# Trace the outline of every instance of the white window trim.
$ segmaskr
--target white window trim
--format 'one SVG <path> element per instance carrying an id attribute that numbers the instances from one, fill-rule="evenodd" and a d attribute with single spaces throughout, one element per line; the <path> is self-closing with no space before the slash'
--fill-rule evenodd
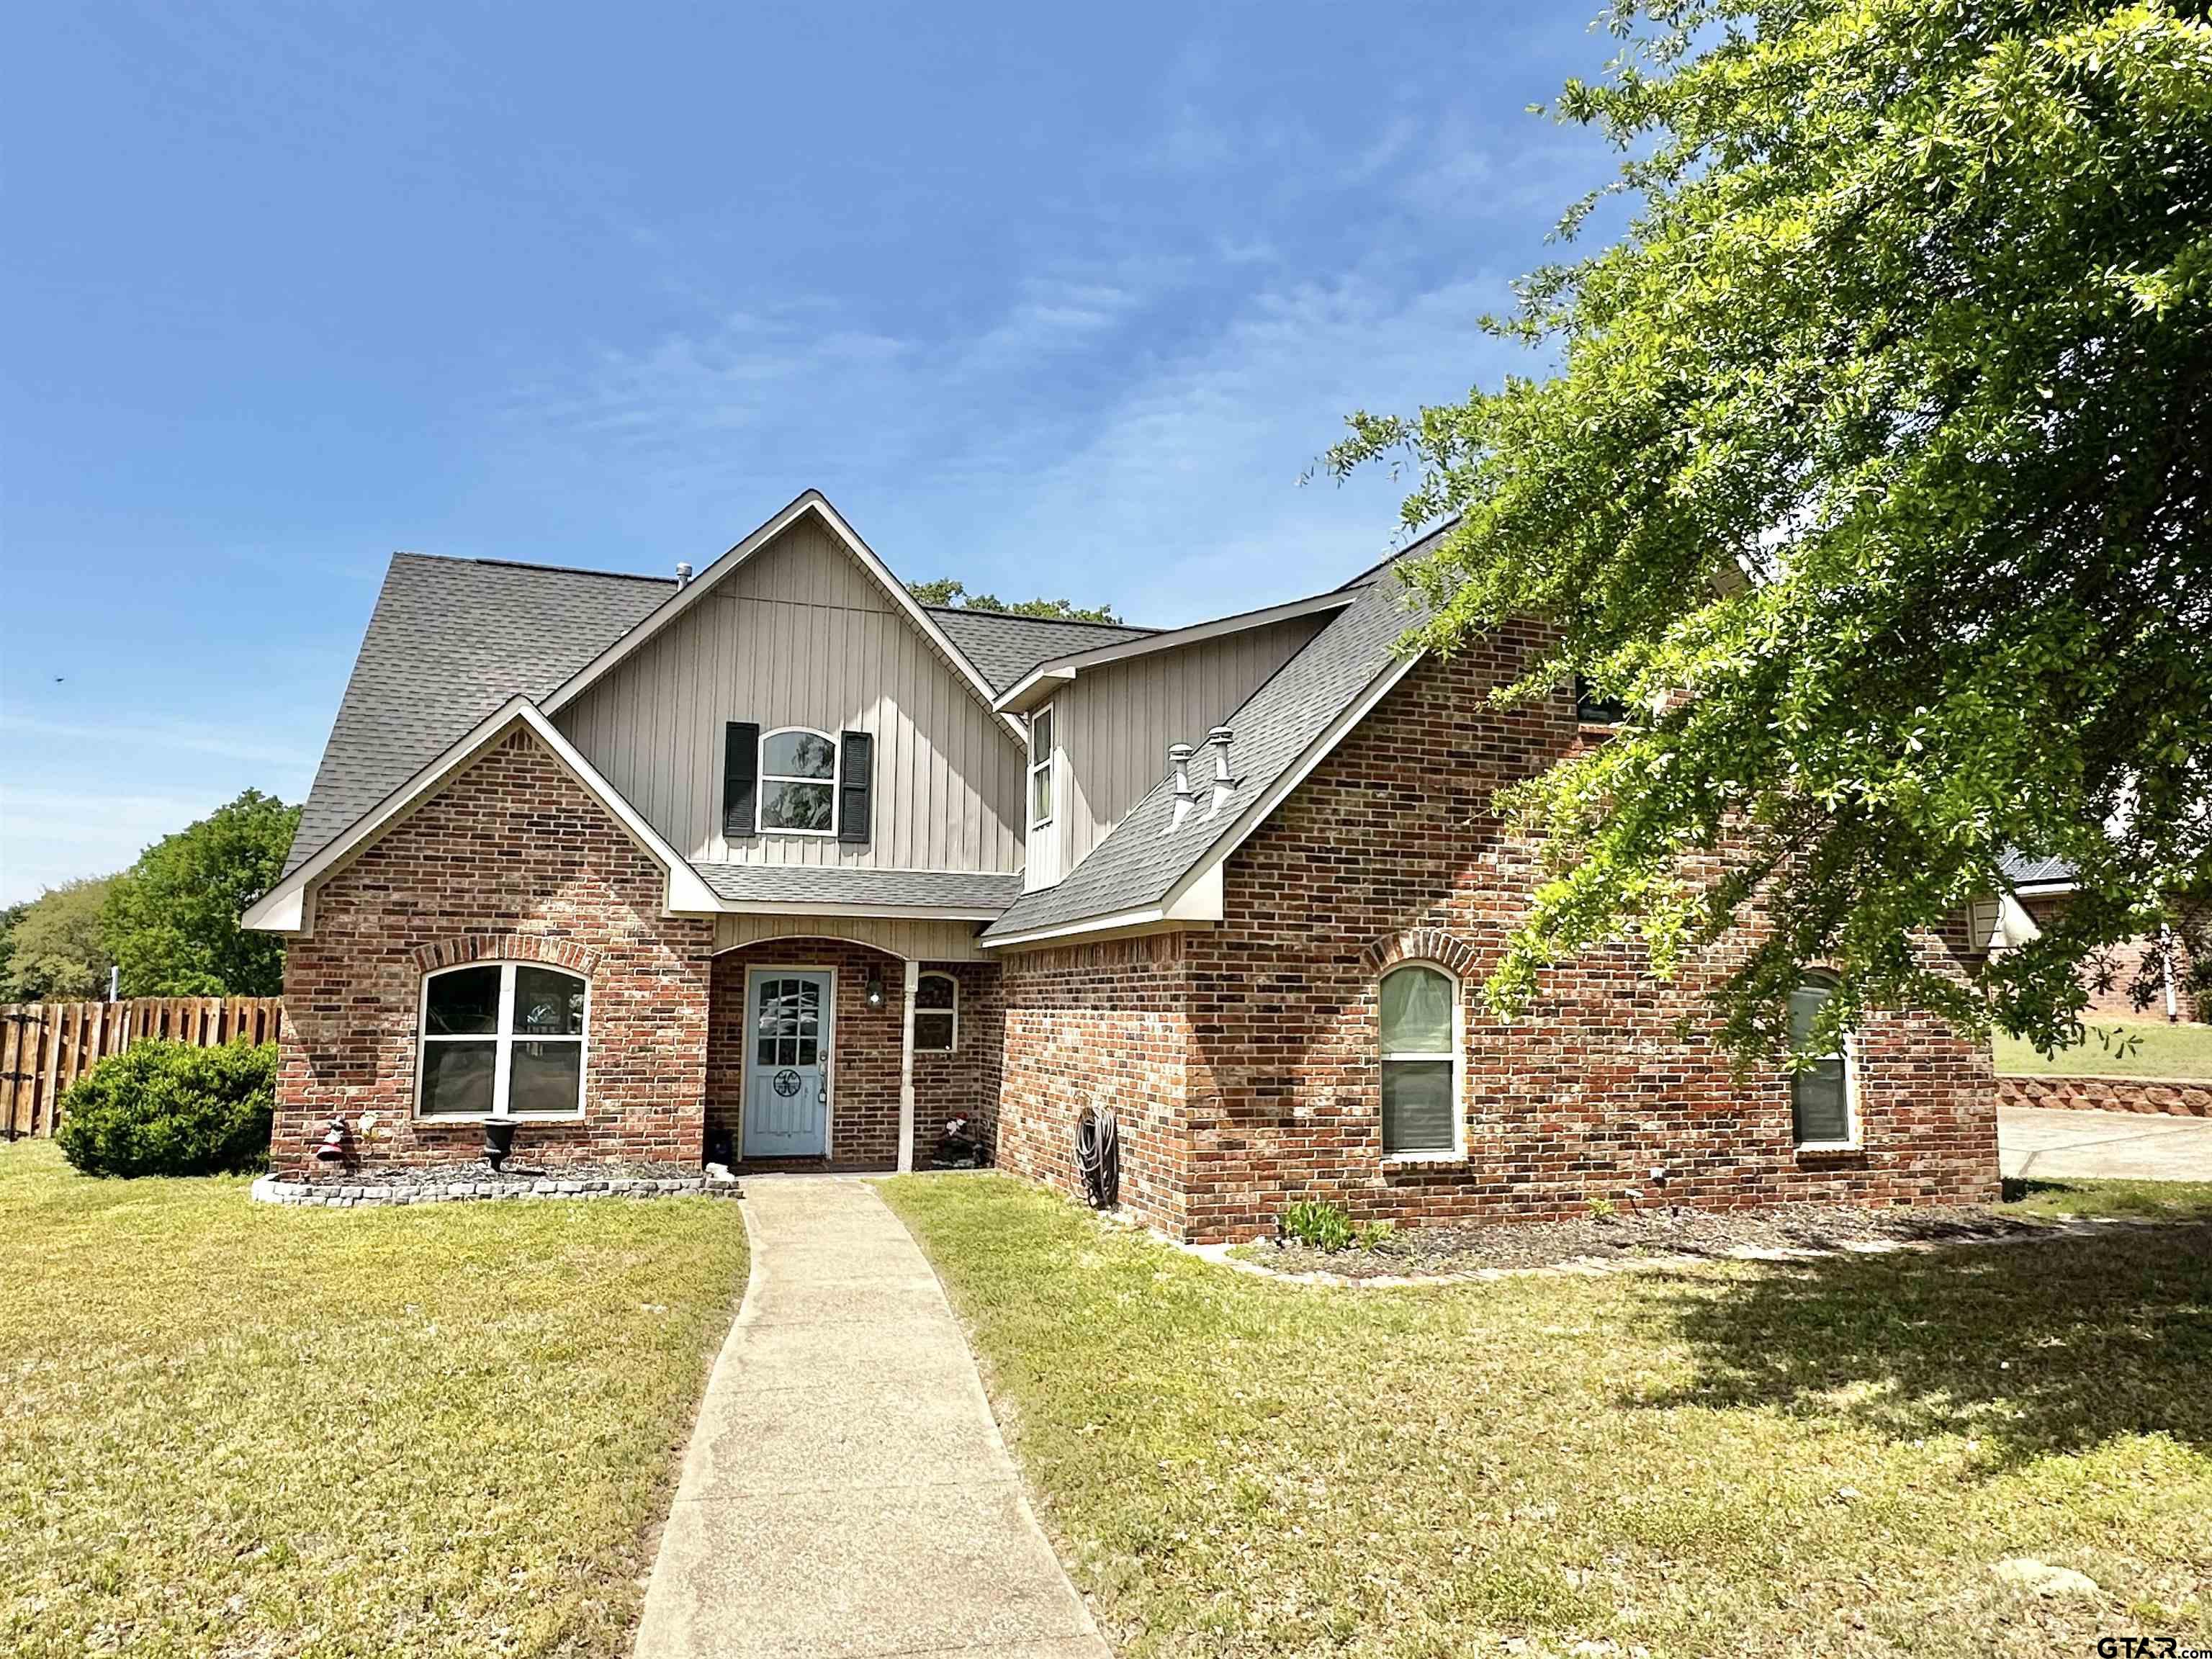
<path id="1" fill-rule="evenodd" d="M 756 834 L 833 838 L 837 833 L 842 795 L 842 744 L 840 735 L 807 727 L 793 726 L 763 732 L 757 742 L 756 771 Z M 763 816 L 771 782 L 817 786 L 827 783 L 831 792 L 831 810 L 830 827 L 821 830 L 766 826 Z M 770 773 L 766 765 L 766 745 L 772 738 L 793 734 L 811 735 L 829 742 L 833 757 L 833 772 L 828 779 Z"/>
<path id="2" fill-rule="evenodd" d="M 1438 962 L 1425 958 L 1408 958 L 1394 963 L 1376 977 L 1378 1057 L 1378 1141 L 1382 1131 L 1381 1108 L 1381 1067 L 1393 1061 L 1450 1062 L 1450 1091 L 1453 1143 L 1451 1147 L 1396 1152 L 1385 1146 L 1382 1156 L 1386 1162 L 1395 1164 L 1463 1161 L 1468 1155 L 1464 1086 L 1464 989 L 1459 976 Z M 1382 1048 L 1380 1024 L 1381 987 L 1390 976 L 1407 969 L 1423 969 L 1441 975 L 1451 988 L 1453 1012 L 1450 1053 L 1394 1051 Z"/>
<path id="3" fill-rule="evenodd" d="M 1861 1063 L 1857 1033 L 1847 1029 L 1842 1034 L 1842 1050 L 1808 1057 L 1815 1060 L 1841 1060 L 1844 1068 L 1846 1134 L 1843 1139 L 1805 1140 L 1796 1139 L 1796 1079 L 1802 1074 L 1794 1072 L 1785 1074 L 1790 1085 L 1793 1145 L 1797 1152 L 1846 1152 L 1863 1150 L 1860 1104 Z M 1822 986 L 1832 994 L 1832 983 Z"/>
<path id="4" fill-rule="evenodd" d="M 1048 701 L 1029 715 L 1030 749 L 1025 774 L 1025 817 L 1028 829 L 1032 831 L 1051 825 L 1056 818 L 1059 793 L 1054 763 L 1060 746 L 1055 700 Z M 1051 809 L 1042 817 L 1035 816 L 1036 778 L 1038 772 L 1046 772 Z M 1036 723 L 1042 718 L 1051 721 L 1051 742 L 1041 761 L 1037 756 L 1036 742 Z"/>
<path id="5" fill-rule="evenodd" d="M 949 1012 L 951 1022 L 951 1039 L 946 1048 L 941 1049 L 922 1048 L 918 1044 L 914 1051 L 917 1054 L 943 1054 L 958 1053 L 960 1012 L 960 982 L 957 975 L 936 970 L 926 970 L 917 976 L 917 991 L 921 980 L 943 979 L 952 986 L 952 1002 L 950 1010 L 921 1008 L 917 999 L 914 1012 L 916 1019 Z"/>
<path id="6" fill-rule="evenodd" d="M 522 1121 L 568 1121 L 582 1119 L 588 1073 L 592 992 L 589 976 L 557 964 L 517 959 L 497 959 L 465 963 L 424 974 L 419 990 L 413 1104 L 413 1116 L 429 1123 L 467 1123 L 498 1120 Z M 424 1048 L 432 1043 L 487 1042 L 495 1045 L 491 1110 L 485 1113 L 424 1113 L 422 1104 Z M 512 1044 L 516 1041 L 574 1042 L 579 1049 L 577 1104 L 572 1110 L 512 1112 L 508 1105 Z M 575 1037 L 525 1035 L 518 1038 L 512 1030 L 516 969 L 520 967 L 541 968 L 583 982 L 585 1000 L 582 1033 Z M 451 974 L 495 966 L 501 971 L 495 1032 L 491 1034 L 430 1034 L 426 1030 L 428 988 L 432 981 Z"/>

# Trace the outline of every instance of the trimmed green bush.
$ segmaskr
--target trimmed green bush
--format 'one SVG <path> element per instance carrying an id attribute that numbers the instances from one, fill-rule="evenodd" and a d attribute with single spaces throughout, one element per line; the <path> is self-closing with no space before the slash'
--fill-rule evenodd
<path id="1" fill-rule="evenodd" d="M 179 1176 L 254 1171 L 265 1168 L 272 1122 L 276 1046 L 237 1042 L 209 1048 L 148 1039 L 100 1062 L 64 1093 L 57 1139 L 70 1164 L 87 1175 Z"/>

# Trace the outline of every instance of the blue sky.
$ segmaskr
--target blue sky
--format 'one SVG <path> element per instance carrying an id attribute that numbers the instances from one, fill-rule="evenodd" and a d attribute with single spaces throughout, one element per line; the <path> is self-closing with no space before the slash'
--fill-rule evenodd
<path id="1" fill-rule="evenodd" d="M 1535 262 L 1559 208 L 1607 172 L 1596 143 L 1525 112 L 1607 54 L 1581 5 L 936 7 L 46 6 L 14 15 L 0 125 L 9 250 L 0 272 L 6 351 L 0 386 L 0 901 L 109 869 L 247 785 L 302 798 L 391 550 L 656 571 L 705 562 L 805 486 L 823 488 L 902 575 L 952 575 L 1008 597 L 1047 591 L 1170 624 L 1339 581 L 1390 545 L 1397 493 L 1382 473 L 1346 488 L 1298 481 L 1347 411 L 1452 398 L 1519 364 L 1472 325 Z"/>

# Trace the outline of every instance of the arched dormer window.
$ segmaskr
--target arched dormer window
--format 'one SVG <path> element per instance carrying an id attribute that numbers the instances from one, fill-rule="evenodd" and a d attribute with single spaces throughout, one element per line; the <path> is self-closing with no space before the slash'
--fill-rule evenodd
<path id="1" fill-rule="evenodd" d="M 765 733 L 760 739 L 758 830 L 769 833 L 830 836 L 835 834 L 840 746 L 836 735 L 805 728 L 783 728 Z"/>
<path id="2" fill-rule="evenodd" d="M 1387 1157 L 1449 1155 L 1458 1150 L 1460 1121 L 1459 982 L 1433 963 L 1402 962 L 1385 972 L 1379 981 L 1382 1149 Z"/>

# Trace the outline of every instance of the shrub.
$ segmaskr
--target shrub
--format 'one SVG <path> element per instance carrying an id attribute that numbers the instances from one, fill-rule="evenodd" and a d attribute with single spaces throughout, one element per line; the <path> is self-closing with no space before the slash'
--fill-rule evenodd
<path id="1" fill-rule="evenodd" d="M 1345 1212 L 1334 1205 L 1312 1200 L 1302 1200 L 1288 1206 L 1279 1218 L 1279 1231 L 1284 1237 L 1330 1253 L 1348 1249 L 1358 1243 L 1358 1233 Z"/>
<path id="2" fill-rule="evenodd" d="M 276 1054 L 275 1044 L 203 1048 L 148 1039 L 100 1062 L 63 1094 L 58 1141 L 75 1168 L 89 1175 L 191 1175 L 257 1170 L 265 1167 L 271 1127 Z"/>

